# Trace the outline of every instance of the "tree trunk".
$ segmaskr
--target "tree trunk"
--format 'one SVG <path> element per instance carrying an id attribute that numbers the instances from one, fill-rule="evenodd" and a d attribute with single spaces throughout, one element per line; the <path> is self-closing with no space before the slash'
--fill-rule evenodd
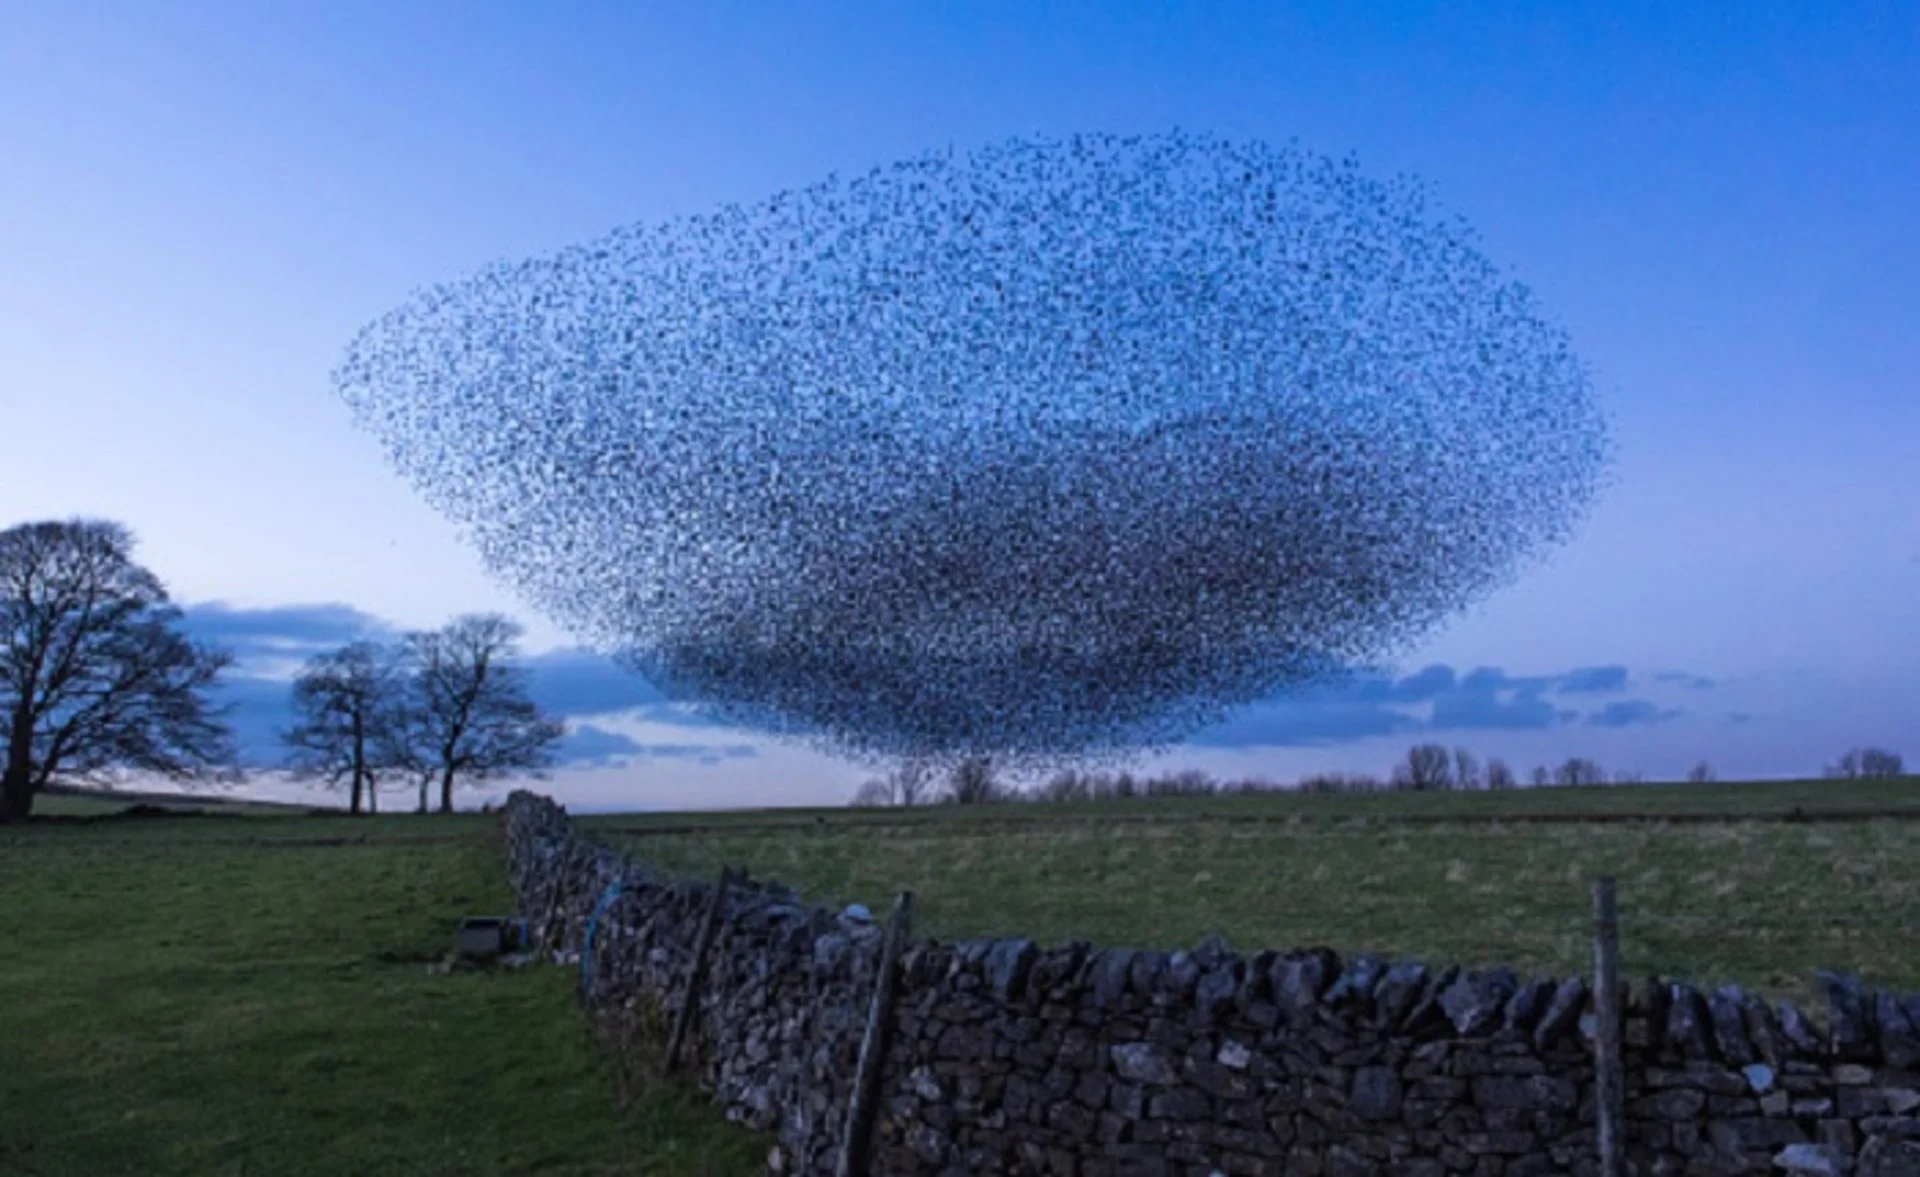
<path id="1" fill-rule="evenodd" d="M 454 769 L 450 766 L 443 771 L 441 782 L 441 791 L 440 812 L 450 814 L 453 810 L 453 789 L 455 774 Z"/>
<path id="2" fill-rule="evenodd" d="M 31 757 L 31 725 L 23 714 L 16 717 L 12 729 L 4 771 L 0 775 L 0 823 L 26 820 L 30 815 L 34 794 Z"/>
<path id="3" fill-rule="evenodd" d="M 429 802 L 431 778 L 423 772 L 420 778 L 417 814 L 424 815 L 429 812 Z"/>
<path id="4" fill-rule="evenodd" d="M 366 762 L 364 737 L 360 716 L 356 714 L 353 721 L 352 780 L 350 791 L 350 814 L 357 816 L 362 812 L 362 793 Z"/>

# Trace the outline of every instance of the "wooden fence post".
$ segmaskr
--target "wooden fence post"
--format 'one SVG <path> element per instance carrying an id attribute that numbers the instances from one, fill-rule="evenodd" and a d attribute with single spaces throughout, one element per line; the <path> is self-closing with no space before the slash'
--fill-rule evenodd
<path id="1" fill-rule="evenodd" d="M 670 1073 L 677 1068 L 687 1035 L 698 1006 L 699 995 L 706 971 L 706 963 L 719 928 L 726 893 L 732 878 L 732 871 L 723 867 L 698 933 L 683 996 L 668 1042 L 664 1068 Z"/>
<path id="2" fill-rule="evenodd" d="M 847 1114 L 841 1151 L 835 1177 L 865 1177 L 868 1169 L 868 1142 L 886 1047 L 886 1037 L 897 980 L 898 961 L 909 933 L 913 893 L 903 890 L 898 896 L 891 915 L 876 976 Z"/>
<path id="3" fill-rule="evenodd" d="M 1618 930 L 1614 879 L 1605 877 L 1594 880 L 1592 888 L 1595 924 L 1595 1052 L 1597 1140 L 1602 1177 L 1624 1177 L 1624 1085 L 1620 1004 Z"/>

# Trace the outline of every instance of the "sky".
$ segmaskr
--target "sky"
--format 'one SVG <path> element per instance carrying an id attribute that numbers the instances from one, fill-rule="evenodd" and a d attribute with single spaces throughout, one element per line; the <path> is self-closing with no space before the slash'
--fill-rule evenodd
<path id="1" fill-rule="evenodd" d="M 1497 264 L 1528 285 L 1595 371 L 1619 454 L 1612 484 L 1572 543 L 1371 678 L 1252 705 L 1142 768 L 1186 768 L 1280 780 L 1328 770 L 1383 772 L 1410 742 L 1433 739 L 1529 766 L 1579 755 L 1658 778 L 1709 759 L 1723 777 L 1809 775 L 1857 744 L 1920 748 L 1920 219 L 1920 5 L 1880 4 L 911 4 L 9 3 L 0 25 L 0 524 L 86 514 L 125 521 L 200 633 L 242 654 L 231 688 L 243 737 L 264 757 L 296 657 L 346 637 L 434 625 L 462 612 L 499 609 L 525 621 L 536 692 L 575 726 L 551 790 L 582 808 L 837 803 L 864 777 L 863 766 L 709 722 L 591 654 L 488 578 L 457 532 L 392 472 L 331 391 L 329 376 L 356 329 L 421 287 L 649 222 L 743 202 L 934 149 L 1080 131 L 1191 132 L 1277 141 L 1356 161 L 1369 175 L 1419 175 Z"/>

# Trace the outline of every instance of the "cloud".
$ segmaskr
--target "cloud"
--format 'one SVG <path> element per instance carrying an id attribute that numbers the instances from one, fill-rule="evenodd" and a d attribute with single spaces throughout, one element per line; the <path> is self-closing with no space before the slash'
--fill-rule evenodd
<path id="1" fill-rule="evenodd" d="M 1257 746 L 1296 747 L 1344 743 L 1418 729 L 1421 721 L 1404 711 L 1365 700 L 1320 699 L 1302 698 L 1249 705 L 1226 720 L 1191 736 L 1187 744 L 1205 747 L 1234 747 Z"/>
<path id="2" fill-rule="evenodd" d="M 1682 713 L 1676 710 L 1663 709 L 1646 700 L 1630 700 L 1611 703 L 1603 709 L 1588 716 L 1588 722 L 1593 725 L 1609 727 L 1619 727 L 1666 722 L 1679 717 Z"/>
<path id="3" fill-rule="evenodd" d="M 1532 691 L 1522 690 L 1504 698 L 1499 690 L 1462 691 L 1436 700 L 1428 727 L 1434 730 L 1534 730 L 1548 728 L 1562 721 L 1565 713 Z"/>
<path id="4" fill-rule="evenodd" d="M 1627 667 L 1614 665 L 1577 668 L 1562 676 L 1558 690 L 1564 694 L 1591 693 L 1607 693 L 1625 689 L 1628 679 Z"/>
<path id="5" fill-rule="evenodd" d="M 550 651 L 523 659 L 529 674 L 528 693 L 545 711 L 565 717 L 602 715 L 667 704 L 667 697 L 644 678 L 607 657 L 586 650 L 573 648 Z"/>
<path id="6" fill-rule="evenodd" d="M 220 679 L 211 693 L 213 701 L 227 709 L 227 720 L 232 729 L 242 766 L 251 769 L 265 769 L 280 764 L 287 754 L 280 735 L 295 719 L 291 703 L 291 683 L 284 679 L 230 673 Z"/>
<path id="7" fill-rule="evenodd" d="M 639 745 L 639 756 L 666 759 L 693 759 L 705 764 L 715 764 L 724 760 L 751 758 L 759 755 L 759 749 L 753 745 L 742 743 L 720 745 L 696 744 L 661 744 Z"/>
<path id="8" fill-rule="evenodd" d="M 1680 714 L 1637 699 L 1613 703 L 1590 715 L 1556 700 L 1561 696 L 1608 693 L 1624 689 L 1631 678 L 1627 667 L 1616 665 L 1581 666 L 1558 674 L 1514 676 L 1497 667 L 1478 667 L 1465 671 L 1437 663 L 1401 677 L 1377 669 L 1352 672 L 1344 677 L 1248 706 L 1189 740 L 1189 744 L 1214 747 L 1315 746 L 1345 743 L 1382 736 L 1461 731 L 1539 731 L 1585 721 L 1598 726 L 1618 727 L 1673 719 Z M 1667 671 L 1668 680 L 1697 690 L 1711 680 Z"/>
<path id="9" fill-rule="evenodd" d="M 197 641 L 230 651 L 240 663 L 304 658 L 360 639 L 381 640 L 397 636 L 393 627 L 378 618 L 347 605 L 334 603 L 253 608 L 240 608 L 220 602 L 195 604 L 183 608 L 183 628 Z"/>
<path id="10" fill-rule="evenodd" d="M 1239 709 L 1186 741 L 1189 745 L 1214 748 L 1329 746 L 1383 737 L 1454 731 L 1537 731 L 1580 722 L 1613 728 L 1663 722 L 1679 715 L 1645 700 L 1618 700 L 1590 714 L 1564 707 L 1565 697 L 1622 691 L 1631 679 L 1627 667 L 1608 664 L 1578 667 L 1556 674 L 1513 676 L 1494 666 L 1462 670 L 1436 663 L 1399 676 L 1384 668 L 1365 668 Z M 281 755 L 278 733 L 292 722 L 287 676 L 292 662 L 357 639 L 396 640 L 399 628 L 348 605 L 326 604 L 250 609 L 211 602 L 186 609 L 186 624 L 196 637 L 234 650 L 240 664 L 222 689 L 243 749 L 259 763 L 271 763 Z M 594 717 L 615 717 L 688 729 L 724 730 L 728 726 L 693 705 L 671 701 L 651 683 L 615 660 L 583 649 L 564 648 L 525 657 L 529 693 L 544 711 L 575 723 L 559 754 L 565 765 L 606 765 L 646 758 L 714 763 L 756 754 L 753 745 L 699 741 L 646 744 L 617 730 L 618 724 L 579 722 Z M 1713 680 L 1679 671 L 1662 671 L 1652 681 L 1691 690 L 1709 689 Z"/>
<path id="11" fill-rule="evenodd" d="M 640 754 L 643 747 L 629 736 L 590 724 L 580 724 L 571 729 L 560 743 L 556 758 L 563 763 L 582 765 L 597 765 L 614 764 Z"/>
<path id="12" fill-rule="evenodd" d="M 750 744 L 662 743 L 643 743 L 625 734 L 594 724 L 577 724 L 560 744 L 558 759 L 562 765 L 582 767 L 610 767 L 642 759 L 691 760 L 706 764 L 716 764 L 726 760 L 749 758 L 759 755 L 759 749 Z"/>

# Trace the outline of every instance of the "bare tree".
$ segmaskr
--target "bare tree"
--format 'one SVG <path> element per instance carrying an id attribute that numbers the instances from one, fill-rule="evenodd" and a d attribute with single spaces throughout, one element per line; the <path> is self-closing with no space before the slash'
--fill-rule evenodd
<path id="1" fill-rule="evenodd" d="M 0 777 L 0 822 L 28 818 L 36 795 L 53 780 L 98 781 L 130 769 L 183 781 L 230 775 L 235 759 L 231 731 L 207 694 L 230 661 L 229 655 L 192 644 L 177 628 L 180 616 L 158 578 L 132 559 L 133 537 L 126 527 L 103 520 L 28 523 L 0 531 L 0 741 L 7 755 Z"/>
<path id="2" fill-rule="evenodd" d="M 1903 758 L 1896 753 L 1877 747 L 1851 749 L 1837 763 L 1827 766 L 1825 772 L 1828 777 L 1840 779 L 1884 779 L 1901 776 L 1904 771 Z"/>
<path id="3" fill-rule="evenodd" d="M 973 756 L 960 761 L 951 772 L 947 797 L 954 803 L 964 805 L 993 803 L 1004 799 L 1005 791 L 995 775 L 991 762 L 983 756 Z"/>
<path id="4" fill-rule="evenodd" d="M 1701 784 L 1715 781 L 1717 776 L 1713 767 L 1709 762 L 1702 760 L 1694 765 L 1688 774 L 1687 779 L 1690 783 Z"/>
<path id="5" fill-rule="evenodd" d="M 369 809 L 376 809 L 380 777 L 407 766 L 396 725 L 402 722 L 406 683 L 390 652 L 373 642 L 360 641 L 311 659 L 293 685 L 293 703 L 299 722 L 282 736 L 291 751 L 287 766 L 296 776 L 323 779 L 330 787 L 348 786 L 350 813 L 360 814 L 364 798 Z"/>
<path id="6" fill-rule="evenodd" d="M 1861 775 L 1867 778 L 1881 779 L 1894 778 L 1904 775 L 1904 767 L 1903 758 L 1897 753 L 1881 748 L 1866 748 L 1860 753 Z"/>
<path id="7" fill-rule="evenodd" d="M 930 766 L 923 759 L 906 759 L 885 776 L 864 782 L 856 793 L 853 804 L 857 806 L 894 806 L 907 807 L 929 804 L 935 799 L 936 781 Z"/>
<path id="8" fill-rule="evenodd" d="M 1481 783 L 1480 767 L 1473 753 L 1465 747 L 1455 747 L 1453 754 L 1453 782 L 1455 787 L 1462 790 L 1470 790 L 1479 788 Z"/>
<path id="9" fill-rule="evenodd" d="M 1606 784 L 1607 776 L 1603 768 L 1595 761 L 1589 758 L 1573 757 L 1562 763 L 1555 771 L 1555 782 L 1563 786 L 1579 786 Z"/>
<path id="10" fill-rule="evenodd" d="M 1552 783 L 1552 775 L 1545 765 L 1534 767 L 1530 775 L 1530 782 L 1535 787 L 1546 787 Z"/>
<path id="11" fill-rule="evenodd" d="M 1398 788 L 1422 791 L 1448 789 L 1452 783 L 1452 759 L 1447 749 L 1440 744 L 1424 744 L 1410 748 L 1404 761 L 1394 769 L 1393 783 Z"/>
<path id="12" fill-rule="evenodd" d="M 523 771 L 537 773 L 551 763 L 552 747 L 564 734 L 564 725 L 541 713 L 525 692 L 525 670 L 514 663 L 522 628 L 504 616 L 485 614 L 459 617 L 440 630 L 413 634 L 406 639 L 406 660 L 411 673 L 406 705 L 401 709 L 395 760 L 412 771 L 420 783 L 420 809 L 426 810 L 429 784 L 438 784 L 440 812 L 452 812 L 455 783 L 474 783 Z"/>
<path id="13" fill-rule="evenodd" d="M 1485 773 L 1486 787 L 1490 790 L 1505 790 L 1515 788 L 1516 781 L 1513 771 L 1503 759 L 1493 758 L 1487 762 Z"/>

